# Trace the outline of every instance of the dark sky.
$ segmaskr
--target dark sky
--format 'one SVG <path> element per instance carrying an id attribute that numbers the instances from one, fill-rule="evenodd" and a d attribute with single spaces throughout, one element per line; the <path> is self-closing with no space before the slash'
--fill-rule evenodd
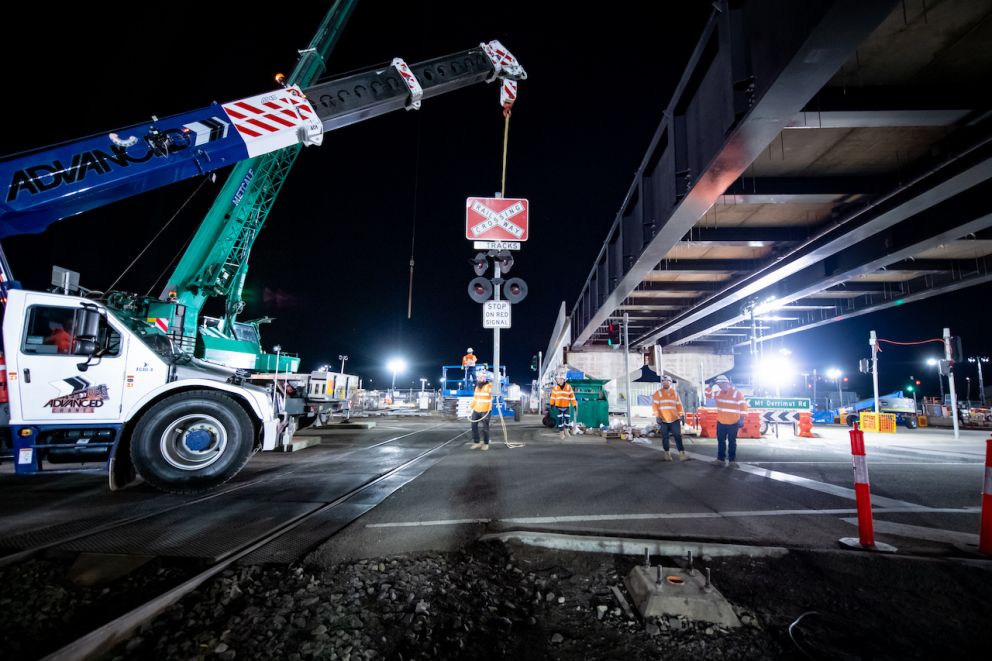
<path id="1" fill-rule="evenodd" d="M 350 355 L 349 369 L 378 385 L 387 380 L 384 363 L 395 354 L 412 363 L 406 380 L 435 379 L 442 363 L 457 363 L 468 345 L 489 360 L 493 333 L 481 329 L 481 310 L 466 294 L 474 251 L 463 235 L 465 197 L 490 196 L 499 189 L 503 121 L 495 85 L 480 85 L 426 101 L 420 112 L 398 112 L 327 134 L 323 146 L 305 149 L 288 180 L 253 251 L 246 293 L 247 317 L 275 316 L 263 342 L 302 355 L 304 370 Z M 502 2 L 498 4 L 443 1 L 397 3 L 363 0 L 330 58 L 329 74 L 377 66 L 398 55 L 412 63 L 500 39 L 528 70 L 511 122 L 507 195 L 530 199 L 530 234 L 511 274 L 528 280 L 530 296 L 514 308 L 514 328 L 503 334 L 504 354 L 514 382 L 530 383 L 529 356 L 545 348 L 561 301 L 573 304 L 710 11 L 710 2 L 686 2 L 660 18 L 650 3 L 606 3 L 583 13 L 572 3 Z M 316 3 L 298 3 L 270 18 L 225 4 L 172 2 L 114 12 L 95 2 L 54 12 L 44 3 L 27 4 L 6 17 L 0 30 L 0 62 L 8 90 L 0 153 L 7 154 L 114 129 L 155 115 L 164 116 L 272 90 L 272 75 L 292 69 L 298 48 L 306 47 L 326 8 Z M 180 183 L 61 222 L 42 235 L 11 238 L 3 243 L 15 274 L 30 288 L 45 287 L 53 263 L 82 272 L 83 286 L 105 289 L 192 193 L 199 181 Z M 938 336 L 942 325 L 969 325 L 965 351 L 991 351 L 986 338 L 961 310 L 960 302 L 987 299 L 987 288 L 958 294 L 942 316 L 926 313 L 926 324 L 915 327 L 925 303 L 788 338 L 785 343 L 813 366 L 833 360 L 851 372 L 867 341 L 866 323 L 897 339 Z M 199 222 L 220 186 L 208 184 L 118 285 L 119 290 L 159 293 L 156 281 Z M 416 236 L 413 320 L 406 320 L 408 264 L 414 223 Z"/>

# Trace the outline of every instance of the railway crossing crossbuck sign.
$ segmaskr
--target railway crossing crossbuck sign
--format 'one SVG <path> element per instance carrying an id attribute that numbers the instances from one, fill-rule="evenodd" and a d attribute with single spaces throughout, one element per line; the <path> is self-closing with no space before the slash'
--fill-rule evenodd
<path id="1" fill-rule="evenodd" d="M 516 198 L 492 198 L 470 197 L 466 199 L 466 238 L 475 241 L 526 241 L 528 237 L 528 200 Z"/>

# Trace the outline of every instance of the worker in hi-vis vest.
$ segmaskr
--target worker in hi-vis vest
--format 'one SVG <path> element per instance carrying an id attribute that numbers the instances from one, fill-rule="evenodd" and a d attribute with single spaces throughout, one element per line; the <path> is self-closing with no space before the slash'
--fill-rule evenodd
<path id="1" fill-rule="evenodd" d="M 715 382 L 719 387 L 719 392 L 715 393 L 717 413 L 717 426 L 718 458 L 713 461 L 714 465 L 737 467 L 736 457 L 737 435 L 739 427 L 743 425 L 744 414 L 747 409 L 747 404 L 742 393 L 734 387 L 729 378 L 723 374 L 715 378 Z"/>
<path id="2" fill-rule="evenodd" d="M 664 461 L 672 461 L 669 443 L 669 434 L 673 436 L 681 461 L 687 461 L 688 457 L 684 449 L 681 431 L 681 422 L 684 418 L 684 408 L 679 396 L 672 384 L 672 380 L 670 376 L 665 375 L 662 380 L 662 386 L 652 394 L 652 409 L 662 437 L 663 457 Z"/>
<path id="3" fill-rule="evenodd" d="M 570 436 L 570 407 L 575 407 L 577 412 L 577 402 L 571 385 L 567 383 L 566 375 L 560 372 L 556 377 L 556 383 L 552 390 L 549 402 L 551 407 L 553 407 L 552 415 L 557 415 L 558 426 L 560 438 L 564 439 L 566 436 Z"/>
<path id="4" fill-rule="evenodd" d="M 461 364 L 464 370 L 464 377 L 466 382 L 474 380 L 475 376 L 474 375 L 477 359 L 473 352 L 473 348 L 469 347 L 466 354 L 463 356 Z"/>
<path id="5" fill-rule="evenodd" d="M 476 386 L 469 406 L 473 442 L 470 449 L 490 450 L 490 423 L 492 404 L 492 384 L 489 377 L 489 373 L 485 370 L 479 370 L 475 375 Z M 481 443 L 479 430 L 480 422 L 483 431 Z"/>

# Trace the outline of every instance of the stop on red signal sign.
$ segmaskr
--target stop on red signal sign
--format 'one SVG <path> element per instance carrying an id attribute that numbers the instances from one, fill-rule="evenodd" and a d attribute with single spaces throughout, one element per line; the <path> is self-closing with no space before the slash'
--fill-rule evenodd
<path id="1" fill-rule="evenodd" d="M 526 241 L 528 237 L 528 199 L 468 197 L 466 201 L 466 238 L 472 240 L 497 240 Z"/>

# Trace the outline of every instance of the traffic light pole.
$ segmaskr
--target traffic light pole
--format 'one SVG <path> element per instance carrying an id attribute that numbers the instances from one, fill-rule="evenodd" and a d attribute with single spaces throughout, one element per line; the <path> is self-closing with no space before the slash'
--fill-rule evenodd
<path id="1" fill-rule="evenodd" d="M 623 367 L 625 378 L 626 398 L 626 414 L 628 427 L 632 426 L 632 419 L 630 395 L 631 390 L 630 385 L 629 358 L 629 349 L 628 324 L 629 316 L 625 311 L 623 318 L 623 348 L 622 346 L 624 360 Z"/>
<path id="2" fill-rule="evenodd" d="M 872 330 L 870 333 L 870 339 L 869 343 L 871 348 L 872 358 L 872 371 L 874 394 L 874 411 L 876 415 L 880 413 L 879 402 L 878 375 L 877 341 L 876 331 Z M 914 396 L 914 403 L 915 401 L 915 394 Z"/>
<path id="3" fill-rule="evenodd" d="M 945 358 L 948 362 L 948 380 L 951 399 L 952 415 L 954 434 L 956 441 L 959 437 L 959 430 L 958 411 L 956 393 L 953 371 L 952 353 L 949 328 L 943 328 L 943 335 L 945 354 Z"/>

